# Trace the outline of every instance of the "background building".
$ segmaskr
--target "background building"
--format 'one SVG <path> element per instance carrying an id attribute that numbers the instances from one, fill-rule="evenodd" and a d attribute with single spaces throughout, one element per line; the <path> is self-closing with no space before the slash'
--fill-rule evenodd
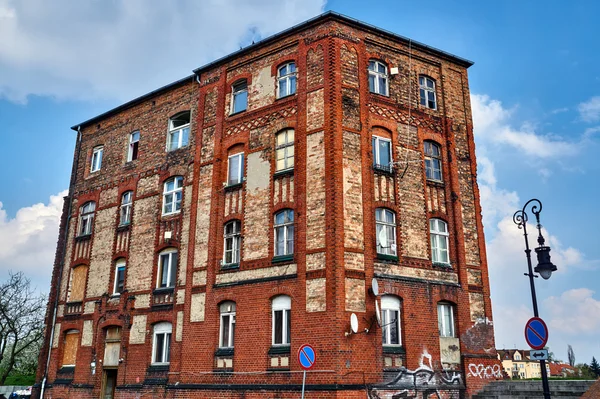
<path id="1" fill-rule="evenodd" d="M 46 342 L 41 354 L 38 381 L 53 398 L 68 397 L 138 398 L 142 395 L 176 397 L 297 397 L 303 375 L 295 357 L 301 344 L 312 344 L 318 360 L 307 378 L 309 398 L 388 398 L 406 391 L 418 397 L 456 397 L 476 391 L 487 382 L 502 375 L 494 347 L 488 276 L 478 190 L 467 73 L 471 62 L 334 13 L 327 13 L 198 69 L 191 75 L 74 127 L 78 134 L 70 192 L 66 197 L 52 285 Z M 350 313 L 358 315 L 358 333 L 350 333 Z M 373 277 L 379 281 L 379 296 L 373 295 Z"/>

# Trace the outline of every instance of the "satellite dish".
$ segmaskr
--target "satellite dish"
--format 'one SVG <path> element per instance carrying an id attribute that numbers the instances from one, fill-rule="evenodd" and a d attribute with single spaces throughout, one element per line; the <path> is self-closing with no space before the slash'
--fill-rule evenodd
<path id="1" fill-rule="evenodd" d="M 378 239 L 379 245 L 380 246 L 384 248 L 387 248 L 388 241 L 386 231 L 385 229 L 381 229 L 378 235 Z"/>
<path id="2" fill-rule="evenodd" d="M 379 296 L 379 287 L 378 282 L 375 277 L 374 279 L 373 277 L 372 281 L 371 290 L 372 292 L 376 297 Z"/>
<path id="3" fill-rule="evenodd" d="M 381 327 L 382 323 L 381 322 L 381 315 L 379 305 L 377 299 L 375 301 L 375 313 L 378 325 Z"/>
<path id="4" fill-rule="evenodd" d="M 355 313 L 352 313 L 350 319 L 351 330 L 355 335 L 358 331 L 358 319 Z"/>

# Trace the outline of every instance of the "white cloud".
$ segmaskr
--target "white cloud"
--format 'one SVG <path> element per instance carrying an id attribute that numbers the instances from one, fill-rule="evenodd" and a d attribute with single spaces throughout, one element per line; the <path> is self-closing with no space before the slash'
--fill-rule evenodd
<path id="1" fill-rule="evenodd" d="M 553 296 L 544 300 L 545 311 L 549 313 L 548 323 L 550 328 L 555 331 L 570 335 L 584 334 L 597 336 L 600 326 L 600 300 L 593 298 L 594 291 L 586 288 L 579 288 L 570 290 L 563 292 L 559 297 Z"/>
<path id="2" fill-rule="evenodd" d="M 580 116 L 583 121 L 590 122 L 595 122 L 600 120 L 600 96 L 596 96 L 591 98 L 587 101 L 583 102 L 578 105 L 578 109 Z"/>
<path id="3" fill-rule="evenodd" d="M 253 40 L 270 35 L 318 14 L 323 11 L 325 0 L 240 0 L 205 1 L 183 0 L 176 2 L 149 2 L 141 0 L 95 1 L 74 2 L 69 0 L 58 0 L 51 2 L 43 0 L 0 0 L 0 96 L 16 102 L 25 102 L 29 95 L 51 96 L 62 99 L 86 99 L 105 98 L 123 101 L 190 74 L 193 69 L 235 50 Z"/>
<path id="4" fill-rule="evenodd" d="M 471 94 L 474 127 L 476 138 L 480 141 L 494 145 L 505 145 L 518 150 L 530 157 L 542 159 L 557 158 L 576 154 L 579 149 L 577 143 L 568 142 L 557 136 L 548 134 L 539 134 L 535 125 L 530 122 L 524 122 L 517 129 L 510 121 L 515 109 L 505 109 L 500 101 L 492 99 L 486 95 Z"/>
<path id="5" fill-rule="evenodd" d="M 40 203 L 19 209 L 13 219 L 8 217 L 0 201 L 0 272 L 1 270 L 0 280 L 4 280 L 9 270 L 14 272 L 23 271 L 41 291 L 47 292 L 49 287 L 57 241 L 59 224 L 63 203 L 63 197 L 67 194 L 67 190 L 50 197 L 47 204 Z"/>

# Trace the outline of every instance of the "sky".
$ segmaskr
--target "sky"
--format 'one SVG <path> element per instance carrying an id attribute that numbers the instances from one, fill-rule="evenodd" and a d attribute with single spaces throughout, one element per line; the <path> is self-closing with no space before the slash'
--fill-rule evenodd
<path id="1" fill-rule="evenodd" d="M 600 263 L 595 236 L 599 219 L 595 211 L 600 191 L 597 153 L 600 148 L 600 63 L 598 14 L 599 1 L 502 1 L 498 2 L 435 0 L 426 2 L 380 0 L 377 4 L 345 0 L 224 0 L 188 1 L 126 0 L 73 2 L 69 0 L 0 0 L 0 182 L 0 266 L 0 281 L 11 271 L 24 271 L 41 291 L 47 292 L 58 233 L 58 222 L 70 176 L 75 138 L 71 127 L 133 98 L 188 75 L 195 68 L 330 9 L 476 62 L 469 71 L 478 165 L 478 181 L 481 194 L 497 348 L 526 348 L 522 330 L 532 311 L 522 233 L 512 221 L 512 214 L 533 197 L 544 202 L 540 221 L 558 271 L 548 280 L 536 279 L 540 314 L 551 330 L 548 344 L 557 357 L 566 361 L 567 345 L 572 345 L 578 363 L 600 357 Z M 535 246 L 535 235 L 530 236 L 530 245 Z"/>

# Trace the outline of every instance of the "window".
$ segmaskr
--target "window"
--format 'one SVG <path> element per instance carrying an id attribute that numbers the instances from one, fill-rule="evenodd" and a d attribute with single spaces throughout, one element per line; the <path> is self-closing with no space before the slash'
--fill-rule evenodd
<path id="1" fill-rule="evenodd" d="M 113 295 L 120 295 L 124 290 L 126 264 L 124 259 L 121 259 L 116 262 L 115 269 L 115 277 L 114 282 Z"/>
<path id="2" fill-rule="evenodd" d="M 79 232 L 79 236 L 91 235 L 92 229 L 94 219 L 95 209 L 95 202 L 91 201 L 84 204 L 80 209 Z"/>
<path id="3" fill-rule="evenodd" d="M 382 315 L 381 313 L 382 327 L 382 337 L 384 346 L 393 345 L 401 345 L 402 341 L 401 339 L 400 318 L 400 300 L 396 297 L 388 295 L 384 295 L 381 299 Z"/>
<path id="4" fill-rule="evenodd" d="M 225 226 L 224 237 L 224 264 L 229 265 L 238 264 L 240 259 L 241 235 L 241 223 L 237 220 L 228 222 Z"/>
<path id="5" fill-rule="evenodd" d="M 440 263 L 448 265 L 450 264 L 448 250 L 448 239 L 449 235 L 448 230 L 447 223 L 440 219 L 430 219 L 430 229 L 432 260 L 433 263 Z"/>
<path id="6" fill-rule="evenodd" d="M 435 81 L 429 77 L 423 76 L 419 76 L 420 96 L 420 103 L 421 105 L 431 109 L 437 109 L 435 87 Z"/>
<path id="7" fill-rule="evenodd" d="M 182 197 L 183 181 L 183 177 L 178 176 L 169 179 L 164 183 L 163 202 L 163 215 L 167 215 L 176 213 L 181 211 L 181 206 Z"/>
<path id="8" fill-rule="evenodd" d="M 272 304 L 272 345 L 290 345 L 291 319 L 290 320 L 291 306 L 291 300 L 289 296 L 281 295 L 273 299 Z"/>
<path id="9" fill-rule="evenodd" d="M 291 255 L 294 251 L 294 217 L 293 210 L 287 209 L 276 213 L 274 222 L 275 238 L 275 256 Z"/>
<path id="10" fill-rule="evenodd" d="M 375 169 L 392 172 L 392 156 L 391 141 L 392 140 L 377 136 L 373 136 L 372 139 L 373 165 Z"/>
<path id="11" fill-rule="evenodd" d="M 152 360 L 152 364 L 169 364 L 170 360 L 170 344 L 172 332 L 172 325 L 167 322 L 162 322 L 154 325 L 153 341 Z"/>
<path id="12" fill-rule="evenodd" d="M 135 131 L 129 135 L 129 144 L 128 149 L 127 162 L 130 162 L 137 159 L 138 157 L 138 152 L 140 136 L 140 132 L 139 131 Z"/>
<path id="13" fill-rule="evenodd" d="M 234 114 L 243 111 L 247 109 L 248 93 L 247 80 L 242 80 L 232 85 L 232 109 L 231 113 Z"/>
<path id="14" fill-rule="evenodd" d="M 369 81 L 369 90 L 370 92 L 386 96 L 388 95 L 388 81 L 387 66 L 383 63 L 381 61 L 371 60 L 368 67 Z"/>
<path id="15" fill-rule="evenodd" d="M 119 225 L 128 225 L 131 221 L 132 201 L 133 191 L 126 191 L 122 196 L 120 208 L 120 220 Z"/>
<path id="16" fill-rule="evenodd" d="M 105 343 L 105 347 L 103 363 L 103 367 L 118 367 L 119 363 L 120 354 L 121 338 L 121 327 L 116 326 L 112 327 L 108 327 L 106 330 Z M 105 398 L 104 396 L 101 397 Z"/>
<path id="17" fill-rule="evenodd" d="M 68 297 L 68 302 L 79 302 L 83 301 L 84 297 L 86 284 L 87 280 L 87 273 L 88 267 L 85 265 L 81 265 L 74 267 L 71 271 L 71 278 L 70 291 Z"/>
<path id="18" fill-rule="evenodd" d="M 167 151 L 171 151 L 188 145 L 190 125 L 190 111 L 185 111 L 176 115 L 169 120 L 169 128 L 167 144 Z"/>
<path id="19" fill-rule="evenodd" d="M 98 146 L 93 149 L 91 164 L 91 172 L 95 172 L 100 170 L 102 165 L 103 150 L 103 146 Z"/>
<path id="20" fill-rule="evenodd" d="M 377 248 L 377 253 L 382 255 L 397 256 L 396 235 L 396 225 L 394 212 L 384 208 L 376 208 L 376 226 Z"/>
<path id="21" fill-rule="evenodd" d="M 63 353 L 62 367 L 74 367 L 76 363 L 76 359 L 77 351 L 79 344 L 79 330 L 70 330 L 65 333 Z"/>
<path id="22" fill-rule="evenodd" d="M 220 333 L 219 348 L 234 348 L 234 333 L 235 329 L 236 307 L 236 303 L 228 301 L 221 304 L 220 307 Z"/>
<path id="23" fill-rule="evenodd" d="M 287 129 L 280 132 L 276 134 L 276 171 L 280 171 L 290 169 L 294 167 L 294 129 Z"/>
<path id="24" fill-rule="evenodd" d="M 424 146 L 425 162 L 426 178 L 429 180 L 442 181 L 442 170 L 441 147 L 437 143 L 429 141 L 425 141 Z"/>
<path id="25" fill-rule="evenodd" d="M 452 304 L 451 303 L 438 303 L 438 325 L 440 337 L 455 337 L 454 314 L 454 308 Z"/>
<path id="26" fill-rule="evenodd" d="M 278 68 L 278 98 L 280 98 L 295 94 L 296 90 L 296 66 L 294 62 L 290 62 Z"/>
<path id="27" fill-rule="evenodd" d="M 244 158 L 244 153 L 237 153 L 229 156 L 228 161 L 228 185 L 232 185 L 241 184 L 243 180 L 244 164 L 243 166 Z"/>
<path id="28" fill-rule="evenodd" d="M 162 252 L 159 256 L 159 261 L 157 277 L 157 288 L 172 288 L 175 286 L 177 269 L 178 254 L 176 250 L 172 249 Z"/>

